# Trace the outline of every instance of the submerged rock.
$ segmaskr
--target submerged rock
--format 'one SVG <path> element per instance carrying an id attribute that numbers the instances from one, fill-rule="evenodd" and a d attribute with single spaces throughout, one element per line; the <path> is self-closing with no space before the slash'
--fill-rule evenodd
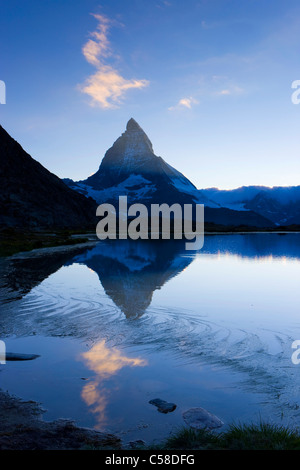
<path id="1" fill-rule="evenodd" d="M 157 407 L 159 412 L 163 413 L 167 413 L 171 412 L 175 410 L 177 405 L 173 403 L 169 403 L 165 401 L 158 398 L 157 398 L 149 401 L 149 403 Z"/>
<path id="2" fill-rule="evenodd" d="M 137 450 L 146 445 L 145 441 L 141 440 L 137 440 L 135 441 L 131 441 L 129 442 L 129 446 L 133 449 L 137 449 Z"/>
<path id="3" fill-rule="evenodd" d="M 34 354 L 29 354 L 15 353 L 7 352 L 5 355 L 6 362 L 7 361 L 20 361 L 29 360 L 33 360 L 41 356 Z"/>
<path id="4" fill-rule="evenodd" d="M 216 416 L 204 409 L 199 407 L 200 408 L 192 408 L 183 413 L 183 418 L 186 423 L 192 428 L 197 429 L 212 429 L 221 427 L 225 424 Z"/>

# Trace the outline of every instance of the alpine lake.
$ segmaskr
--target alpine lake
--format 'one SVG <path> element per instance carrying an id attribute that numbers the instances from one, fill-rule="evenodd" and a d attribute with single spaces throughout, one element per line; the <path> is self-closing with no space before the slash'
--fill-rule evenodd
<path id="1" fill-rule="evenodd" d="M 7 352 L 38 355 L 37 359 L 25 361 L 8 361 L 0 366 L 0 388 L 25 400 L 38 401 L 45 409 L 44 420 L 70 418 L 80 426 L 112 432 L 125 441 L 141 439 L 147 443 L 159 441 L 185 424 L 182 415 L 189 408 L 202 407 L 222 420 L 226 429 L 227 424 L 268 422 L 295 427 L 300 423 L 300 365 L 293 359 L 293 341 L 300 339 L 300 233 L 247 233 L 241 234 L 210 234 L 205 236 L 203 249 L 196 251 L 187 251 L 182 241 L 115 240 L 92 242 L 87 245 L 36 250 L 4 258 L 0 262 L 1 277 L 0 302 L 0 339 L 4 341 Z M 156 398 L 177 404 L 173 412 L 163 413 L 148 402 Z"/>

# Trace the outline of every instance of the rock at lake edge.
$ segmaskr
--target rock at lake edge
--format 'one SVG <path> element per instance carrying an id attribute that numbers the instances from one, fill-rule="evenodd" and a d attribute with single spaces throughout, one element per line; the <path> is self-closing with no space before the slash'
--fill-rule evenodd
<path id="1" fill-rule="evenodd" d="M 4 358 L 8 361 L 22 361 L 33 360 L 39 357 L 40 357 L 40 355 L 34 354 L 27 354 L 17 353 L 7 352 L 4 356 Z"/>
<path id="2" fill-rule="evenodd" d="M 208 430 L 221 427 L 225 424 L 216 416 L 204 409 L 199 407 L 200 408 L 192 408 L 183 413 L 183 418 L 186 424 L 188 424 L 191 428 L 196 429 L 208 429 Z"/>
<path id="3" fill-rule="evenodd" d="M 8 394 L 0 389 L 0 450 L 72 450 L 94 448 L 121 449 L 122 444 L 120 438 L 111 434 L 91 429 L 78 427 L 75 423 L 67 419 L 60 419 L 53 421 L 43 421 L 42 416 L 45 411 L 38 402 L 30 401 L 24 401 L 17 397 Z"/>
<path id="4" fill-rule="evenodd" d="M 136 449 L 139 450 L 140 448 L 145 446 L 146 445 L 145 441 L 139 439 L 139 440 L 134 441 L 130 441 L 129 444 L 129 445 L 132 449 Z"/>
<path id="5" fill-rule="evenodd" d="M 169 403 L 165 401 L 158 398 L 157 398 L 149 401 L 149 403 L 157 407 L 158 411 L 165 414 L 173 411 L 176 409 L 177 405 L 173 403 Z"/>

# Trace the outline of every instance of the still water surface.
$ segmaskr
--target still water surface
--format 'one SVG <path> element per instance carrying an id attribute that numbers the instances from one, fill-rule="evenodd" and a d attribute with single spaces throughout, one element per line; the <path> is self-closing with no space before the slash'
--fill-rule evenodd
<path id="1" fill-rule="evenodd" d="M 45 250 L 4 260 L 1 265 L 1 285 L 0 338 L 6 342 L 7 351 L 39 354 L 40 358 L 25 362 L 8 362 L 0 367 L 0 387 L 23 398 L 41 402 L 46 411 L 43 419 L 72 418 L 80 425 L 117 433 L 123 440 L 142 439 L 148 442 L 166 437 L 172 429 L 183 424 L 182 412 L 193 407 L 204 407 L 227 423 L 267 421 L 295 426 L 300 423 L 300 367 L 291 362 L 291 343 L 300 337 L 300 233 L 285 234 L 206 235 L 203 249 L 198 252 L 185 251 L 183 242 L 116 241 L 99 242 L 93 247 L 67 252 L 53 252 Z M 177 404 L 176 411 L 162 415 L 148 400 L 160 398 Z"/>

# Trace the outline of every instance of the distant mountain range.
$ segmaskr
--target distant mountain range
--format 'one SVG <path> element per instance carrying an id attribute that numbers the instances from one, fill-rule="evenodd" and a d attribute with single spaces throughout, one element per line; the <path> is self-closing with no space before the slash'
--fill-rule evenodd
<path id="1" fill-rule="evenodd" d="M 181 173 L 171 166 L 160 157 L 155 155 L 149 138 L 134 119 L 129 119 L 126 130 L 106 153 L 97 171 L 87 179 L 76 182 L 70 179 L 61 180 L 35 160 L 0 126 L 0 227 L 8 227 L 40 229 L 45 228 L 96 229 L 96 206 L 106 202 L 117 204 L 119 196 L 127 195 L 129 204 L 139 202 L 149 207 L 152 203 L 182 204 L 201 203 L 205 205 L 205 222 L 220 226 L 231 227 L 246 227 L 269 228 L 300 224 L 300 186 L 271 188 L 256 186 L 243 187 L 227 191 L 214 188 L 200 190 Z"/>
<path id="2" fill-rule="evenodd" d="M 202 190 L 202 193 L 208 198 L 213 200 L 222 207 L 241 211 L 247 211 L 251 210 L 271 221 L 277 225 L 288 226 L 286 225 L 300 224 L 300 186 L 286 187 L 275 187 L 271 188 L 262 186 L 250 186 L 248 187 L 242 187 L 232 190 L 221 190 L 213 188 Z"/>
<path id="3" fill-rule="evenodd" d="M 24 151 L 22 147 L 0 126 L 0 228 L 10 227 L 35 229 L 48 228 L 56 228 L 81 229 L 89 227 L 95 227 L 96 221 L 95 213 L 96 209 L 96 204 L 94 200 L 86 198 L 67 187 L 61 179 L 51 173 Z"/>

